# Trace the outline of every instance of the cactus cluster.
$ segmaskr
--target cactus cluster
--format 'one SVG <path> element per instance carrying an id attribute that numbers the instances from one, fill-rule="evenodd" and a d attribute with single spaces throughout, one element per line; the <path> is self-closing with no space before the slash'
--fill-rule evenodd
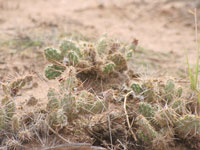
<path id="1" fill-rule="evenodd" d="M 176 98 L 180 98 L 182 95 L 182 88 L 180 87 L 176 87 L 173 81 L 168 79 L 166 83 L 159 81 L 155 80 L 157 81 L 152 80 L 148 80 L 146 81 L 145 81 L 140 84 L 133 82 L 130 87 L 135 93 L 135 94 L 144 96 L 147 102 L 152 103 L 159 103 L 157 102 L 164 104 L 162 105 L 169 104 Z"/>
<path id="2" fill-rule="evenodd" d="M 52 89 L 49 89 L 48 96 L 47 112 L 48 111 L 49 111 L 48 122 L 50 126 L 54 128 L 58 128 L 62 127 L 67 124 L 68 120 L 67 114 L 72 113 L 73 113 L 74 105 L 73 107 L 74 103 L 73 101 L 74 99 L 72 96 L 68 95 L 61 96 L 60 93 L 59 93 Z"/>
<path id="3" fill-rule="evenodd" d="M 5 95 L 8 95 L 14 97 L 12 96 L 16 96 L 20 89 L 24 88 L 23 87 L 31 82 L 33 78 L 31 75 L 27 75 L 27 76 L 19 78 L 18 78 L 7 84 L 2 84 L 3 91 Z"/>
<path id="4" fill-rule="evenodd" d="M 65 70 L 65 75 L 60 83 L 60 87 L 57 91 L 54 89 L 49 89 L 49 91 L 47 95 L 48 99 L 47 110 L 49 112 L 48 121 L 50 126 L 57 129 L 61 128 L 66 125 L 67 125 L 68 122 L 73 120 L 73 119 L 77 118 L 78 115 L 84 112 L 85 113 L 90 113 L 95 114 L 100 113 L 106 110 L 107 108 L 107 104 L 104 99 L 102 99 L 92 93 L 87 91 L 88 90 L 82 90 L 77 91 L 80 87 L 79 79 L 77 79 L 75 75 L 76 73 L 73 67 L 70 67 Z"/>
<path id="5" fill-rule="evenodd" d="M 100 113 L 106 110 L 108 106 L 106 102 L 102 99 L 99 98 L 93 94 L 85 90 L 80 91 L 75 94 L 70 93 L 62 95 L 62 93 L 55 92 L 53 89 L 50 89 L 48 93 L 48 97 L 49 101 L 47 105 L 47 110 L 49 111 L 49 115 L 48 119 L 49 125 L 54 128 L 61 128 L 67 125 L 68 121 L 72 121 L 73 119 L 77 118 L 80 113 L 80 115 L 83 113 L 95 114 Z"/>
<path id="6" fill-rule="evenodd" d="M 170 79 L 165 82 L 158 80 L 148 80 L 141 83 L 141 84 L 129 81 L 131 84 L 127 91 L 133 90 L 135 96 L 139 95 L 141 101 L 137 105 L 138 116 L 136 119 L 136 123 L 137 127 L 136 134 L 139 140 L 146 144 L 151 146 L 155 149 L 160 145 L 163 149 L 167 149 L 174 140 L 175 136 L 181 138 L 188 138 L 188 135 L 199 135 L 198 127 L 200 119 L 196 116 L 188 115 L 188 111 L 185 100 L 181 99 L 182 95 L 182 88 L 175 85 L 174 81 Z M 45 72 L 46 77 L 49 79 L 54 79 L 65 74 L 69 66 L 73 66 L 76 73 L 83 73 L 87 75 L 96 75 L 97 78 L 106 79 L 109 79 L 113 73 L 124 73 L 128 68 L 127 62 L 132 58 L 136 44 L 127 46 L 104 37 L 98 41 L 96 45 L 89 43 L 78 43 L 71 41 L 64 41 L 58 50 L 50 49 L 45 49 L 45 57 L 52 65 L 48 66 Z M 48 107 L 51 111 L 50 117 L 52 124 L 63 124 L 64 121 L 73 117 L 81 113 L 93 113 L 91 114 L 99 113 L 107 109 L 108 103 L 100 99 L 95 95 L 85 90 L 82 90 L 76 93 L 77 83 L 77 77 L 75 72 L 73 76 L 65 75 L 64 81 L 70 78 L 70 82 L 64 82 L 71 85 L 65 91 L 64 97 L 58 97 L 52 96 L 49 100 Z M 120 95 L 121 90 L 117 95 Z M 181 130 L 185 128 L 188 130 Z"/>
<path id="7" fill-rule="evenodd" d="M 45 69 L 45 76 L 50 80 L 54 80 L 58 81 L 58 88 L 49 88 L 47 95 L 47 104 L 43 106 L 44 108 L 34 109 L 34 111 L 26 114 L 21 115 L 16 111 L 17 107 L 14 100 L 20 89 L 32 81 L 32 76 L 27 76 L 19 78 L 8 84 L 3 84 L 3 89 L 5 97 L 0 101 L 0 136 L 6 133 L 5 131 L 13 133 L 7 139 L 6 143 L 0 142 L 0 144 L 5 145 L 9 148 L 14 149 L 21 146 L 22 143 L 32 141 L 37 135 L 50 135 L 51 131 L 54 133 L 59 131 L 65 127 L 67 127 L 83 120 L 87 122 L 92 122 L 89 118 L 97 119 L 95 125 L 102 121 L 99 126 L 94 126 L 98 132 L 93 138 L 102 134 L 107 138 L 113 137 L 113 144 L 116 140 L 114 135 L 119 131 L 121 137 L 128 139 L 129 135 L 128 129 L 135 132 L 137 139 L 146 146 L 155 149 L 161 150 L 170 149 L 171 144 L 175 143 L 177 138 L 185 140 L 198 139 L 200 135 L 200 117 L 194 114 L 189 107 L 185 99 L 182 95 L 182 88 L 176 85 L 172 79 L 165 82 L 158 80 L 148 80 L 140 83 L 139 80 L 132 81 L 130 76 L 134 76 L 134 72 L 128 69 L 128 62 L 132 57 L 137 44 L 126 45 L 104 37 L 95 44 L 83 42 L 78 42 L 66 40 L 60 45 L 59 49 L 48 48 L 44 50 L 44 55 L 46 59 L 50 64 Z M 98 81 L 107 81 L 117 75 L 125 75 L 125 73 L 130 74 L 127 82 L 123 80 L 123 84 L 114 85 L 106 91 L 102 88 L 101 93 L 91 88 L 87 89 L 84 85 L 85 80 L 80 77 L 84 76 L 86 80 L 92 76 L 95 84 L 101 88 Z M 122 108 L 122 102 L 128 106 Z M 129 119 L 132 119 L 132 123 L 128 123 Z M 126 140 L 121 143 L 128 143 Z M 84 119 L 83 115 L 88 115 Z M 109 134 L 105 133 L 107 129 Z M 108 108 L 113 109 L 112 112 Z"/>
<path id="8" fill-rule="evenodd" d="M 132 58 L 134 49 L 129 45 L 123 45 L 112 40 L 105 38 L 104 38 L 99 41 L 98 41 L 96 45 L 89 43 L 83 42 L 85 43 L 78 43 L 74 41 L 65 40 L 61 45 L 58 50 L 52 48 L 48 48 L 44 50 L 44 53 L 45 57 L 52 65 L 47 66 L 46 71 L 45 69 L 45 74 L 48 79 L 54 79 L 62 74 L 66 68 L 66 66 L 74 66 L 78 72 L 80 71 L 89 74 L 94 74 L 101 78 L 108 78 L 111 73 L 116 72 L 123 72 L 127 70 L 128 69 L 127 62 L 129 60 Z"/>
<path id="9" fill-rule="evenodd" d="M 136 120 L 138 126 L 139 126 L 136 133 L 139 139 L 143 141 L 144 143 L 148 144 L 152 144 L 153 140 L 158 137 L 158 133 L 154 128 L 149 122 L 143 115 L 139 115 Z"/>
<path id="10" fill-rule="evenodd" d="M 11 125 L 13 118 L 14 113 L 15 115 L 16 105 L 14 101 L 11 97 L 6 96 L 1 100 L 0 113 L 0 132 L 8 128 Z"/>
<path id="11" fill-rule="evenodd" d="M 176 122 L 175 126 L 176 124 L 176 126 L 175 130 L 178 136 L 185 139 L 193 137 L 195 137 L 199 138 L 200 132 L 200 117 L 198 116 L 187 114 L 188 115 L 184 115 Z"/>
<path id="12" fill-rule="evenodd" d="M 93 94 L 88 92 L 89 91 L 84 90 L 82 91 L 81 91 L 77 98 L 77 107 L 79 111 L 79 113 L 90 113 L 95 114 L 100 113 L 106 110 L 108 106 L 108 105 L 105 100 L 103 100 L 99 98 Z"/>
<path id="13" fill-rule="evenodd" d="M 61 128 L 80 114 L 84 113 L 95 114 L 100 113 L 104 111 L 108 108 L 108 102 L 93 93 L 89 92 L 83 88 L 81 90 L 80 86 L 85 82 L 80 80 L 78 74 L 84 73 L 86 77 L 92 75 L 96 76 L 95 78 L 105 79 L 109 79 L 110 75 L 116 72 L 122 73 L 128 69 L 127 61 L 130 60 L 136 47 L 136 44 L 134 48 L 130 45 L 121 44 L 113 40 L 104 37 L 95 44 L 84 42 L 78 42 L 67 40 L 63 41 L 60 46 L 59 50 L 51 48 L 44 49 L 44 55 L 47 61 L 51 63 L 45 70 L 45 75 L 49 80 L 58 79 L 59 77 L 60 88 L 57 92 L 51 88 L 48 93 L 48 98 L 47 111 L 49 112 L 48 121 L 52 128 Z"/>
<path id="14" fill-rule="evenodd" d="M 15 97 L 21 89 L 30 84 L 33 79 L 34 78 L 30 75 L 28 75 L 23 77 L 15 79 L 10 82 L 6 84 L 2 84 L 2 88 L 4 93 L 4 97 L 0 100 L 0 134 L 5 132 L 6 131 L 10 131 L 17 134 L 21 127 L 20 122 L 20 118 L 16 115 L 17 113 L 16 114 L 17 105 L 16 107 Z"/>
<path id="15" fill-rule="evenodd" d="M 154 149 L 158 149 L 158 144 L 161 149 L 169 149 L 170 143 L 173 143 L 175 140 L 175 136 L 181 139 L 188 140 L 192 137 L 198 139 L 200 135 L 200 120 L 199 116 L 194 115 L 190 114 L 187 106 L 185 100 L 180 98 L 181 97 L 182 89 L 176 87 L 173 81 L 169 80 L 164 84 L 157 84 L 158 87 L 150 86 L 151 84 L 148 84 L 149 86 L 147 86 L 146 82 L 140 85 L 141 84 L 132 83 L 131 88 L 135 93 L 141 95 L 146 96 L 143 102 L 139 102 L 136 109 L 137 109 L 139 115 L 136 119 L 136 123 L 138 127 L 136 132 L 138 139 L 147 145 L 151 146 Z M 152 90 L 153 96 L 144 93 L 147 91 L 146 86 Z M 150 80 L 149 83 L 153 83 Z M 155 83 L 152 85 L 156 85 Z M 160 89 L 155 89 L 158 88 Z M 149 99 L 150 96 L 150 101 Z"/>

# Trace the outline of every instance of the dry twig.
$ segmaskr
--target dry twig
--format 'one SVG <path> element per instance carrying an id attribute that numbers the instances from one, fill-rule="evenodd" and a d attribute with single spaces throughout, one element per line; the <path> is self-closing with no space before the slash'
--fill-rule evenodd
<path id="1" fill-rule="evenodd" d="M 124 111 L 125 113 L 128 126 L 129 129 L 131 133 L 133 138 L 134 138 L 135 141 L 137 141 L 137 140 L 136 136 L 131 128 L 131 127 L 130 123 L 129 118 L 126 107 L 127 98 L 131 93 L 132 95 L 133 91 L 128 92 L 125 96 L 124 103 Z"/>

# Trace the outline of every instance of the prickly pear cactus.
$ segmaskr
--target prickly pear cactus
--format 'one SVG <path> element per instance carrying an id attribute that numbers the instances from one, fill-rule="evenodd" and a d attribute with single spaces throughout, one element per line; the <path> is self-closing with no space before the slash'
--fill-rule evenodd
<path id="1" fill-rule="evenodd" d="M 167 80 L 167 81 L 163 88 L 162 89 L 162 85 L 160 88 L 160 92 L 159 90 L 161 97 L 163 97 L 163 98 L 167 104 L 170 104 L 173 100 L 173 99 L 177 97 L 181 97 L 182 93 L 182 88 L 179 87 L 178 90 L 176 87 L 173 80 Z"/>
<path id="2" fill-rule="evenodd" d="M 77 99 L 77 107 L 80 113 L 82 112 L 96 114 L 96 113 L 100 113 L 106 110 L 108 106 L 106 102 L 97 98 L 96 96 L 91 93 L 87 92 L 89 91 L 83 90 L 79 95 L 79 97 Z"/>
<path id="3" fill-rule="evenodd" d="M 165 98 L 167 102 L 168 101 L 171 102 L 173 98 L 175 86 L 176 85 L 172 82 L 174 81 L 168 80 L 166 84 L 164 89 L 166 94 Z"/>
<path id="4" fill-rule="evenodd" d="M 12 124 L 12 120 L 14 113 L 15 115 L 16 106 L 14 101 L 11 97 L 7 96 L 6 96 L 1 100 L 0 113 L 0 132 L 1 132 L 10 128 L 10 125 Z"/>
<path id="5" fill-rule="evenodd" d="M 100 40 L 97 44 L 98 45 L 92 45 L 94 44 L 84 42 L 84 44 L 71 41 L 67 40 L 63 42 L 58 50 L 50 48 L 45 49 L 44 51 L 44 55 L 46 58 L 52 65 L 47 66 L 46 70 L 45 71 L 45 76 L 49 79 L 54 79 L 60 76 L 64 73 L 65 67 L 63 66 L 73 66 L 77 69 L 78 73 L 79 71 L 82 72 L 89 74 L 95 74 L 100 78 L 108 78 L 110 74 L 114 73 L 115 72 L 121 72 L 121 73 L 127 70 L 128 68 L 127 63 L 128 59 L 129 61 L 133 55 L 133 50 L 129 49 L 125 46 L 122 47 L 119 43 L 118 45 L 114 40 L 109 40 L 108 38 L 104 37 L 104 38 Z"/>
<path id="6" fill-rule="evenodd" d="M 45 74 L 46 78 L 50 79 L 48 80 L 56 79 L 56 77 L 59 77 L 62 73 L 63 71 L 64 73 L 65 67 L 61 66 L 54 65 L 50 65 L 46 67 L 48 68 L 45 69 Z"/>
<path id="7" fill-rule="evenodd" d="M 54 64 L 59 63 L 57 62 L 62 62 L 63 58 L 65 58 L 61 55 L 60 51 L 59 53 L 56 49 L 50 48 L 48 48 L 44 50 L 44 54 L 46 59 L 50 62 Z"/>
<path id="8" fill-rule="evenodd" d="M 3 106 L 3 107 L 6 112 L 6 114 L 9 120 L 10 120 L 15 113 L 16 107 L 16 105 L 13 99 L 8 97 L 6 101 L 4 101 Z"/>
<path id="9" fill-rule="evenodd" d="M 167 127 L 171 126 L 173 127 L 178 118 L 178 115 L 177 114 L 173 109 L 169 108 L 162 108 L 162 109 L 156 112 L 154 118 L 159 125 L 161 127 L 165 127 L 169 126 Z"/>
<path id="10" fill-rule="evenodd" d="M 76 116 L 77 112 L 76 107 L 76 97 L 73 95 L 69 94 L 65 94 L 63 98 L 61 100 L 61 107 L 65 113 L 68 117 L 69 120 L 73 120 Z"/>
<path id="11" fill-rule="evenodd" d="M 180 86 L 176 91 L 176 95 L 177 97 L 181 97 L 183 92 L 183 90 Z"/>
<path id="12" fill-rule="evenodd" d="M 107 58 L 114 62 L 116 66 L 116 70 L 120 72 L 122 72 L 128 69 L 126 58 L 120 53 L 116 53 L 112 55 Z"/>
<path id="13" fill-rule="evenodd" d="M 140 102 L 139 105 L 139 111 L 142 115 L 148 119 L 152 119 L 150 118 L 154 117 L 155 113 L 155 108 L 154 108 L 149 104 L 145 102 Z"/>
<path id="14" fill-rule="evenodd" d="M 187 114 L 188 110 L 187 111 L 186 103 L 184 99 L 177 99 L 175 100 L 170 104 L 171 108 L 175 110 L 175 112 L 179 114 L 180 115 L 182 115 Z"/>
<path id="15" fill-rule="evenodd" d="M 136 95 L 144 96 L 144 99 L 138 99 L 143 102 L 139 102 L 136 106 L 137 114 L 139 114 L 136 120 L 136 124 L 138 128 L 136 133 L 138 138 L 144 143 L 150 147 L 154 149 L 170 149 L 171 144 L 175 142 L 174 139 L 175 136 L 179 138 L 185 139 L 187 141 L 194 139 L 198 141 L 200 134 L 200 118 L 197 116 L 191 114 L 190 105 L 187 105 L 186 99 L 183 99 L 182 96 L 183 89 L 175 85 L 174 81 L 168 79 L 166 83 L 161 80 L 148 80 L 142 83 L 134 83 L 129 87 L 134 91 Z"/>
<path id="16" fill-rule="evenodd" d="M 68 52 L 67 58 L 68 56 L 69 61 L 72 66 L 76 65 L 78 63 L 79 59 L 78 55 L 76 54 L 77 53 L 71 50 Z"/>
<path id="17" fill-rule="evenodd" d="M 74 76 L 70 77 L 69 77 L 65 79 L 61 82 L 60 88 L 61 92 L 63 90 L 68 91 L 72 91 L 77 87 L 79 86 L 79 80 Z"/>
<path id="18" fill-rule="evenodd" d="M 54 128 L 59 129 L 57 128 L 62 128 L 67 125 L 68 121 L 67 123 L 67 115 L 66 117 L 65 112 L 63 109 L 59 109 L 55 111 L 50 113 L 49 118 L 49 125 Z"/>
<path id="19" fill-rule="evenodd" d="M 49 89 L 47 96 L 48 98 L 47 110 L 52 111 L 53 111 L 59 108 L 61 104 L 60 103 L 59 99 L 60 99 L 58 95 L 58 93 L 56 93 L 54 89 Z"/>
<path id="20" fill-rule="evenodd" d="M 155 92 L 156 94 L 156 92 L 154 83 L 150 80 L 143 82 L 143 84 L 141 86 L 143 90 L 144 91 L 146 92 L 143 93 L 143 97 L 144 96 L 146 101 L 150 103 L 155 103 L 156 101 L 156 97 L 155 99 L 156 95 Z"/>
<path id="21" fill-rule="evenodd" d="M 61 45 L 58 50 L 50 48 L 44 50 L 44 55 L 50 64 L 45 71 L 45 75 L 49 80 L 58 79 L 60 85 L 58 91 L 49 91 L 47 108 L 48 114 L 47 116 L 49 125 L 55 129 L 59 129 L 84 114 L 90 115 L 99 114 L 108 109 L 108 102 L 111 98 L 113 102 L 120 97 L 119 103 L 129 91 L 134 93 L 128 97 L 127 104 L 133 99 L 136 104 L 133 106 L 138 115 L 135 124 L 137 128 L 136 130 L 136 134 L 139 140 L 154 149 L 169 149 L 169 145 L 174 142 L 174 136 L 187 139 L 190 136 L 198 137 L 200 132 L 200 121 L 199 117 L 192 115 L 187 115 L 190 111 L 185 101 L 181 100 L 183 89 L 175 84 L 174 80 L 169 80 L 165 81 L 157 79 L 141 80 L 137 80 L 138 83 L 128 80 L 132 77 L 127 77 L 126 88 L 125 90 L 120 87 L 117 87 L 107 102 L 104 98 L 93 93 L 85 90 L 85 81 L 95 78 L 99 81 L 107 82 L 111 77 L 123 77 L 128 69 L 128 61 L 132 58 L 137 45 L 137 40 L 135 40 L 128 46 L 115 40 L 110 40 L 105 36 L 96 43 L 84 42 L 78 41 L 78 42 L 66 40 Z M 7 113 L 7 109 L 5 108 L 0 113 L 1 114 Z M 4 115 L 1 115 L 0 119 L 5 120 Z M 128 111 L 133 110 L 129 106 Z M 23 81 L 20 86 L 16 85 L 19 87 L 23 86 Z"/>
<path id="22" fill-rule="evenodd" d="M 105 66 L 103 68 L 103 73 L 108 74 L 112 73 L 113 72 L 115 68 L 115 64 L 112 62 L 105 64 Z"/>
<path id="23" fill-rule="evenodd" d="M 106 37 L 102 37 L 104 38 L 101 38 L 98 42 L 96 46 L 97 51 L 100 55 L 106 52 L 106 49 L 108 45 L 108 40 L 107 42 Z"/>
<path id="24" fill-rule="evenodd" d="M 31 82 L 33 78 L 31 75 L 27 75 L 27 76 L 15 79 L 11 82 L 8 84 L 4 84 L 2 85 L 4 94 L 8 96 L 14 97 L 15 96 L 16 96 L 20 89 L 24 88 L 23 87 Z"/>
<path id="25" fill-rule="evenodd" d="M 70 51 L 76 52 L 75 53 L 79 56 L 77 57 L 81 57 L 81 55 L 80 48 L 73 42 L 68 40 L 65 40 L 65 42 L 64 40 L 60 46 L 61 55 L 62 57 L 66 57 L 67 55 L 67 53 L 68 55 Z"/>
<path id="26" fill-rule="evenodd" d="M 139 127 L 139 128 L 136 133 L 139 139 L 144 142 L 144 143 L 148 145 L 153 143 L 151 142 L 156 139 L 159 135 L 157 131 L 153 128 L 149 122 L 144 116 L 140 115 L 136 118 L 136 122 Z"/>
<path id="27" fill-rule="evenodd" d="M 53 89 L 49 89 L 48 95 L 48 100 L 49 100 L 47 105 L 47 109 L 49 112 L 53 112 L 50 116 L 51 119 L 50 121 L 52 126 L 54 124 L 51 120 L 55 119 L 55 115 L 58 115 L 55 113 L 59 110 L 62 110 L 63 114 L 64 115 L 70 120 L 74 119 L 74 116 L 75 118 L 77 112 L 76 111 L 76 107 L 75 102 L 76 104 L 75 96 L 69 93 L 65 93 L 67 92 L 65 90 L 61 90 L 58 92 L 57 92 Z"/>
<path id="28" fill-rule="evenodd" d="M 133 57 L 133 52 L 134 51 L 130 50 L 126 53 L 126 60 L 131 60 Z"/>
<path id="29" fill-rule="evenodd" d="M 0 108 L 0 132 L 2 132 L 5 128 L 6 130 L 6 128 L 8 124 L 8 122 L 6 112 L 3 108 Z"/>
<path id="30" fill-rule="evenodd" d="M 20 125 L 21 127 L 20 122 L 20 118 L 16 115 L 15 114 L 12 118 L 11 122 L 12 126 L 12 130 L 15 134 L 16 133 L 20 130 Z"/>
<path id="31" fill-rule="evenodd" d="M 194 137 L 196 137 L 194 136 L 199 137 L 200 133 L 200 117 L 193 115 L 188 115 L 190 114 L 186 115 L 185 115 L 178 119 L 175 124 L 175 131 L 178 137 L 186 139 L 189 138 Z"/>
<path id="32" fill-rule="evenodd" d="M 143 92 L 143 91 L 142 87 L 138 84 L 136 83 L 132 83 L 131 85 L 131 89 L 137 94 L 139 94 Z"/>

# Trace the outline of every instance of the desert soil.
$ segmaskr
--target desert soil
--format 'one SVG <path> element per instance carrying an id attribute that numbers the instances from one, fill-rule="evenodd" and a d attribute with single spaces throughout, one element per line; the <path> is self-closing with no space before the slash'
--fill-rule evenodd
<path id="1" fill-rule="evenodd" d="M 45 47 L 52 46 L 57 47 L 62 40 L 68 38 L 91 40 L 95 40 L 105 34 L 124 42 L 130 42 L 135 38 L 139 40 L 139 48 L 134 55 L 135 59 L 130 63 L 136 71 L 140 72 L 141 70 L 146 74 L 152 74 L 156 76 L 173 76 L 187 81 L 186 68 L 186 62 L 185 51 L 188 51 L 188 55 L 190 59 L 191 63 L 195 63 L 196 53 L 194 22 L 194 16 L 188 11 L 193 11 L 194 7 L 194 1 L 175 1 L 167 3 L 165 0 L 147 0 L 143 2 L 139 0 L 105 0 L 103 7 L 98 0 L 19 0 L 0 0 L 0 84 L 25 74 L 31 73 L 37 76 L 35 80 L 39 86 L 33 87 L 33 90 L 27 90 L 17 97 L 18 103 L 21 105 L 33 95 L 43 103 L 42 99 L 45 99 L 46 93 L 49 87 L 54 86 L 53 82 L 47 82 L 43 76 L 43 69 L 47 63 L 42 56 L 42 52 Z M 2 96 L 2 89 L 0 89 L 0 99 Z"/>

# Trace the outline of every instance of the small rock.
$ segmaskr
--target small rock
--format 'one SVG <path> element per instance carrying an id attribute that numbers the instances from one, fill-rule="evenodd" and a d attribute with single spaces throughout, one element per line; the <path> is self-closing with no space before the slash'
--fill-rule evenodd
<path id="1" fill-rule="evenodd" d="M 28 101 L 27 104 L 28 106 L 32 106 L 36 105 L 38 101 L 35 97 L 31 96 Z"/>

